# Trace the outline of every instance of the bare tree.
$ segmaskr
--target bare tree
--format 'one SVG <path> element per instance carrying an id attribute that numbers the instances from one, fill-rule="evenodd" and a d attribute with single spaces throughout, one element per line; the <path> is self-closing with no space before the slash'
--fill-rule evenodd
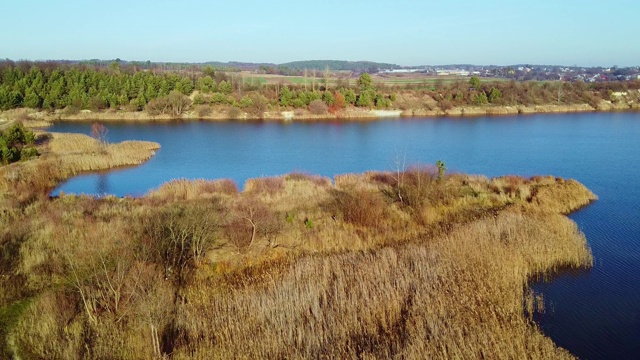
<path id="1" fill-rule="evenodd" d="M 206 252 L 214 244 L 217 230 L 219 226 L 221 210 L 215 205 L 213 206 L 176 206 L 158 211 L 143 220 L 143 229 L 146 240 L 144 244 L 149 252 L 149 256 L 152 260 L 161 265 L 166 279 L 172 279 L 179 287 L 183 285 L 185 279 L 186 271 L 200 263 Z"/>
<path id="2" fill-rule="evenodd" d="M 275 246 L 275 240 L 282 227 L 282 224 L 275 213 L 268 208 L 259 200 L 252 198 L 247 198 L 242 200 L 237 204 L 234 212 L 235 214 L 230 220 L 226 227 L 226 232 L 230 241 L 236 248 L 239 253 L 242 248 L 251 247 L 257 239 L 260 236 L 267 240 L 271 246 Z"/>
<path id="3" fill-rule="evenodd" d="M 107 140 L 108 130 L 103 124 L 96 122 L 92 124 L 90 136 L 99 142 L 101 148 L 104 150 L 108 144 L 108 138 Z"/>

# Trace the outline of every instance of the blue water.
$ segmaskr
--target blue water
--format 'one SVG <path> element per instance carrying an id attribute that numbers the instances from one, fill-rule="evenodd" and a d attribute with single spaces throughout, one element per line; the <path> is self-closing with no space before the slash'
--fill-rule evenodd
<path id="1" fill-rule="evenodd" d="M 318 122 L 314 123 L 214 123 L 196 122 L 169 124 L 107 124 L 111 142 L 136 139 L 160 142 L 162 147 L 150 161 L 138 167 L 76 177 L 61 185 L 55 192 L 127 195 L 141 195 L 167 181 L 176 178 L 231 178 L 241 186 L 247 178 L 284 174 L 295 170 L 333 177 L 338 174 L 371 170 L 394 170 L 398 164 L 432 163 L 441 158 L 450 170 L 492 176 L 515 174 L 527 176 L 548 174 L 580 180 L 600 197 L 599 201 L 571 215 L 587 237 L 595 258 L 594 269 L 559 276 L 549 283 L 536 284 L 533 289 L 544 294 L 546 312 L 536 317 L 541 329 L 559 345 L 583 359 L 640 359 L 640 166 L 640 113 L 586 113 L 581 114 L 541 115 L 467 118 L 402 119 L 365 123 Z M 59 123 L 51 131 L 90 133 L 90 124 Z"/>

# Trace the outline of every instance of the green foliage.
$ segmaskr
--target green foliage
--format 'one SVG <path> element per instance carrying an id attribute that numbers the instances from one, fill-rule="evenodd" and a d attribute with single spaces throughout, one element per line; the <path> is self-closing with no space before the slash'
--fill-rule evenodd
<path id="1" fill-rule="evenodd" d="M 35 142 L 35 134 L 30 130 L 25 128 L 22 124 L 18 123 L 1 132 L 0 133 L 0 164 L 7 164 L 18 161 L 32 158 L 38 155 L 37 151 L 33 146 Z"/>
<path id="2" fill-rule="evenodd" d="M 10 90 L 9 86 L 0 86 L 0 110 L 6 110 L 18 107 L 22 101 L 22 99 L 19 92 Z"/>
<path id="3" fill-rule="evenodd" d="M 117 108 L 131 104 L 141 110 L 149 101 L 161 96 L 167 96 L 173 89 L 189 95 L 195 88 L 191 79 L 174 73 L 157 74 L 152 72 L 138 71 L 124 71 L 119 62 L 114 62 L 108 69 L 73 66 L 69 67 L 61 65 L 53 66 L 44 63 L 32 66 L 27 72 L 14 65 L 5 63 L 0 78 L 0 109 L 5 110 L 21 107 L 33 108 L 60 109 L 70 106 L 79 109 L 86 108 L 90 109 Z M 205 76 L 205 86 L 213 91 L 216 82 L 208 83 Z"/>
<path id="4" fill-rule="evenodd" d="M 307 218 L 307 219 L 304 220 L 305 228 L 310 230 L 314 228 L 314 224 L 312 220 Z"/>
<path id="5" fill-rule="evenodd" d="M 323 101 L 329 106 L 333 106 L 335 103 L 335 98 L 333 94 L 329 91 L 325 91 L 323 95 Z"/>
<path id="6" fill-rule="evenodd" d="M 291 224 L 291 222 L 292 224 L 295 218 L 295 215 L 292 213 L 286 213 L 286 217 L 285 218 L 286 222 Z"/>
<path id="7" fill-rule="evenodd" d="M 436 165 L 438 172 L 438 179 L 439 181 L 443 180 L 446 172 L 446 167 L 444 162 L 440 160 L 437 160 Z"/>
<path id="8" fill-rule="evenodd" d="M 304 102 L 305 101 L 299 98 L 297 98 L 292 101 L 291 105 L 296 108 L 303 108 L 307 106 L 308 105 Z"/>
<path id="9" fill-rule="evenodd" d="M 348 89 L 344 88 L 340 90 L 340 92 L 343 96 L 347 105 L 352 105 L 356 103 L 357 98 L 354 90 L 352 89 Z"/>
<path id="10" fill-rule="evenodd" d="M 194 96 L 193 104 L 194 103 L 196 105 L 201 105 L 205 103 L 205 99 L 204 98 L 201 94 L 198 94 Z"/>
<path id="11" fill-rule="evenodd" d="M 372 89 L 368 91 L 364 91 L 359 94 L 356 103 L 357 106 L 364 107 L 371 107 L 374 105 L 375 93 Z"/>
<path id="12" fill-rule="evenodd" d="M 381 109 L 385 109 L 391 106 L 391 100 L 385 97 L 383 94 L 377 93 L 375 97 L 375 104 L 376 108 Z"/>
<path id="13" fill-rule="evenodd" d="M 477 89 L 479 89 L 481 84 L 479 77 L 475 76 L 473 76 L 469 81 L 470 88 L 471 87 Z"/>
<path id="14" fill-rule="evenodd" d="M 228 82 L 223 80 L 218 85 L 218 91 L 224 94 L 230 94 L 232 91 L 232 87 L 231 83 Z"/>
<path id="15" fill-rule="evenodd" d="M 291 106 L 294 99 L 295 95 L 287 86 L 284 86 L 281 91 L 279 97 L 279 102 L 281 106 L 285 106 L 286 107 Z"/>
<path id="16" fill-rule="evenodd" d="M 502 98 L 502 94 L 500 90 L 496 88 L 491 88 L 489 95 L 488 100 L 490 103 L 494 103 L 500 99 Z"/>
<path id="17" fill-rule="evenodd" d="M 25 96 L 23 100 L 23 106 L 27 107 L 28 108 L 41 108 L 43 99 L 33 90 L 33 89 L 29 88 L 26 91 Z"/>
<path id="18" fill-rule="evenodd" d="M 215 77 L 215 69 L 210 65 L 206 65 L 202 70 L 205 75 L 210 77 L 213 78 Z"/>
<path id="19" fill-rule="evenodd" d="M 476 105 L 483 105 L 488 103 L 489 102 L 486 94 L 484 91 L 480 91 L 479 93 L 475 95 L 473 99 L 473 103 Z"/>
<path id="20" fill-rule="evenodd" d="M 322 93 L 318 91 L 302 91 L 298 93 L 298 99 L 301 100 L 304 105 L 305 106 L 309 105 L 312 101 L 317 100 L 321 100 L 322 98 Z"/>
<path id="21" fill-rule="evenodd" d="M 358 79 L 357 82 L 358 87 L 361 92 L 370 90 L 374 89 L 372 77 L 367 73 L 362 73 Z"/>
<path id="22" fill-rule="evenodd" d="M 37 157 L 38 155 L 36 148 L 32 147 L 25 147 L 21 150 L 20 155 L 20 159 L 23 160 L 28 160 Z"/>
<path id="23" fill-rule="evenodd" d="M 252 98 L 247 95 L 246 95 L 242 97 L 239 103 L 239 106 L 244 109 L 244 108 L 248 108 L 254 105 Z"/>
<path id="24" fill-rule="evenodd" d="M 206 76 L 198 79 L 196 83 L 196 89 L 204 93 L 208 93 L 213 91 L 213 87 L 215 83 L 215 82 L 211 76 Z"/>
<path id="25" fill-rule="evenodd" d="M 219 92 L 214 92 L 210 100 L 211 104 L 230 104 L 233 102 L 228 96 L 223 93 Z"/>

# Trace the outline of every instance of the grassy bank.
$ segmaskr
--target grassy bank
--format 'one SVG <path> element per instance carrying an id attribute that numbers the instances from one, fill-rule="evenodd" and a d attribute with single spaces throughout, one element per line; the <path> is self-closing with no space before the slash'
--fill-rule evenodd
<path id="1" fill-rule="evenodd" d="M 380 172 L 337 176 L 334 180 L 302 174 L 249 180 L 242 192 L 230 180 L 171 181 L 141 198 L 90 197 L 65 195 L 51 199 L 43 194 L 60 180 L 79 172 L 141 162 L 150 156 L 157 144 L 140 142 L 106 145 L 81 135 L 57 134 L 41 138 L 41 158 L 0 168 L 0 237 L 3 257 L 0 262 L 0 315 L 3 355 L 30 358 L 371 358 L 405 357 L 410 358 L 571 358 L 569 354 L 540 333 L 530 318 L 541 302 L 526 286 L 534 276 L 567 268 L 588 268 L 593 260 L 584 238 L 573 223 L 562 215 L 587 204 L 596 197 L 578 182 L 550 177 L 522 178 L 513 176 L 492 179 L 458 174 L 446 175 L 426 166 L 393 173 Z"/>

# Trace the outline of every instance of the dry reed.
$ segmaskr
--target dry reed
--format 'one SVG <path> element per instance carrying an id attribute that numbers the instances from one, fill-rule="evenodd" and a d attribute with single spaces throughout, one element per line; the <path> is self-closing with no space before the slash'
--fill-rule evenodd
<path id="1" fill-rule="evenodd" d="M 590 267 L 592 259 L 584 237 L 564 214 L 586 204 L 596 197 L 579 183 L 550 177 L 527 179 L 512 177 L 492 179 L 457 174 L 438 180 L 433 171 L 414 169 L 405 173 L 372 173 L 337 176 L 333 187 L 327 179 L 300 174 L 249 181 L 241 194 L 230 181 L 175 180 L 139 199 L 95 198 L 65 195 L 55 199 L 37 198 L 28 203 L 10 201 L 16 194 L 15 188 L 5 192 L 0 225 L 23 223 L 25 227 L 0 228 L 2 250 L 12 250 L 12 261 L 2 261 L 7 277 L 0 278 L 0 291 L 19 285 L 24 293 L 9 292 L 1 298 L 0 309 L 9 309 L 13 302 L 31 299 L 4 334 L 5 354 L 34 358 L 342 358 L 572 358 L 541 334 L 529 317 L 536 301 L 526 287 L 533 276 L 566 268 Z M 102 149 L 86 137 L 54 137 L 41 159 L 0 170 L 7 185 L 28 184 L 38 173 L 47 186 L 78 170 L 143 159 L 152 153 L 154 144 L 125 144 Z M 204 234 L 197 229 L 200 222 L 215 224 Z M 19 172 L 19 183 L 11 179 L 12 172 Z"/>

